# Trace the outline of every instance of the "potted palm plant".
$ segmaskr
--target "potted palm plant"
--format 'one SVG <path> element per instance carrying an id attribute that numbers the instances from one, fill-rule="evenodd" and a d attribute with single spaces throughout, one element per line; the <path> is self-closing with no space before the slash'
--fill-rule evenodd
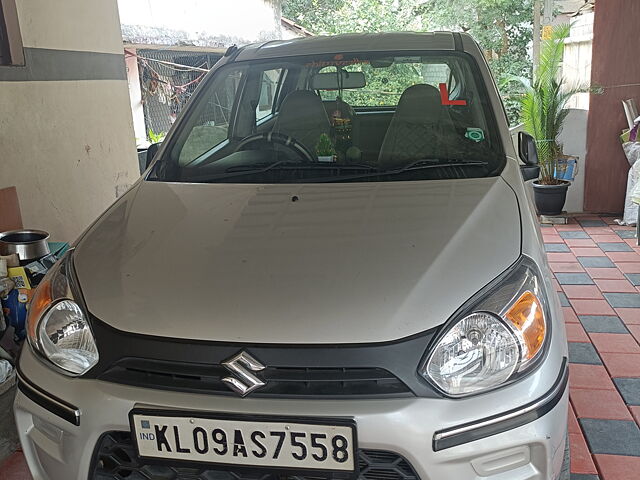
<path id="1" fill-rule="evenodd" d="M 576 88 L 567 88 L 561 75 L 561 67 L 564 50 L 564 42 L 570 32 L 570 26 L 567 24 L 554 27 L 550 38 L 543 41 L 539 63 L 534 73 L 534 82 L 529 82 L 525 79 L 520 79 L 524 86 L 525 93 L 521 101 L 524 128 L 536 141 L 540 171 L 539 179 L 533 182 L 535 203 L 539 214 L 546 215 L 558 215 L 562 212 L 570 182 L 557 178 L 559 171 L 559 162 L 564 156 L 558 137 L 569 112 L 566 105 L 570 97 L 582 89 Z"/>

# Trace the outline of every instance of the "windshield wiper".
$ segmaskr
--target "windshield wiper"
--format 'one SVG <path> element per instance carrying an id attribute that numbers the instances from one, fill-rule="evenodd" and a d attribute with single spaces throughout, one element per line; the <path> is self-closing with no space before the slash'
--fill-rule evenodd
<path id="1" fill-rule="evenodd" d="M 370 165 L 360 164 L 343 165 L 332 163 L 302 163 L 283 160 L 268 164 L 261 163 L 231 166 L 222 173 L 210 175 L 206 175 L 206 179 L 210 181 L 238 176 L 257 174 L 261 174 L 273 170 L 310 171 L 319 170 L 323 171 L 330 170 L 337 171 L 337 175 L 323 176 L 322 180 L 339 177 L 341 171 L 352 170 L 362 171 L 364 169 L 371 171 L 376 171 L 378 170 Z M 314 182 L 317 179 L 313 178 Z"/>
<path id="2" fill-rule="evenodd" d="M 488 166 L 488 162 L 484 161 L 443 161 L 439 159 L 421 159 L 412 162 L 398 169 L 380 170 L 371 173 L 338 177 L 333 177 L 333 180 L 348 180 L 373 177 L 388 176 L 396 175 L 412 171 L 428 169 L 452 167 L 466 167 L 473 166 L 477 167 Z"/>

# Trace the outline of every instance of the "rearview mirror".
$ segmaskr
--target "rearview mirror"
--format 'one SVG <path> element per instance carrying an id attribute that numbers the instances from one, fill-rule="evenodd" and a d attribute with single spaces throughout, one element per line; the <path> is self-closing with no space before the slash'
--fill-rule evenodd
<path id="1" fill-rule="evenodd" d="M 151 164 L 155 155 L 159 149 L 161 144 L 162 143 L 154 143 L 150 145 L 149 146 L 146 152 L 146 160 L 145 169 L 147 169 Z"/>
<path id="2" fill-rule="evenodd" d="M 518 142 L 519 156 L 522 161 L 527 165 L 531 166 L 538 165 L 538 158 L 537 149 L 536 145 L 535 140 L 532 136 L 524 132 L 519 132 L 518 137 Z"/>
<path id="3" fill-rule="evenodd" d="M 335 72 L 320 73 L 316 74 L 312 77 L 311 86 L 312 90 L 338 90 L 339 88 L 346 89 L 363 88 L 366 84 L 365 74 L 361 72 L 349 72 L 344 70 L 340 70 L 339 73 Z"/>

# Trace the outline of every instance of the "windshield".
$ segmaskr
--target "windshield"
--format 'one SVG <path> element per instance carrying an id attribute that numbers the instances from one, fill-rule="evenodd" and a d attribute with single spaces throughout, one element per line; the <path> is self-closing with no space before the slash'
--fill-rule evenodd
<path id="1" fill-rule="evenodd" d="M 487 94 L 472 56 L 457 52 L 412 52 L 404 54 L 332 54 L 230 63 L 219 68 L 203 85 L 169 139 L 166 148 L 148 178 L 167 181 L 247 183 L 293 183 L 371 181 L 395 181 L 485 177 L 499 174 L 506 161 Z"/>

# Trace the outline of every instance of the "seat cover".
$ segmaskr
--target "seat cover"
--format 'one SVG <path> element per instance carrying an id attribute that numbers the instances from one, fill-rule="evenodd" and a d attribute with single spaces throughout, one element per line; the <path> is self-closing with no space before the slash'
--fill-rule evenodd
<path id="1" fill-rule="evenodd" d="M 417 84 L 406 89 L 401 96 L 397 107 L 386 134 L 379 155 L 379 166 L 386 169 L 404 166 L 409 162 L 425 158 L 444 157 L 455 141 L 453 124 L 445 106 L 441 105 L 440 94 L 435 87 L 424 84 Z"/>
<path id="2" fill-rule="evenodd" d="M 313 92 L 306 90 L 298 90 L 290 93 L 285 98 L 282 103 L 274 125 L 273 132 L 291 136 L 306 147 L 312 154 L 316 154 L 316 148 L 320 135 L 324 133 L 330 135 L 330 124 L 321 99 Z"/>

